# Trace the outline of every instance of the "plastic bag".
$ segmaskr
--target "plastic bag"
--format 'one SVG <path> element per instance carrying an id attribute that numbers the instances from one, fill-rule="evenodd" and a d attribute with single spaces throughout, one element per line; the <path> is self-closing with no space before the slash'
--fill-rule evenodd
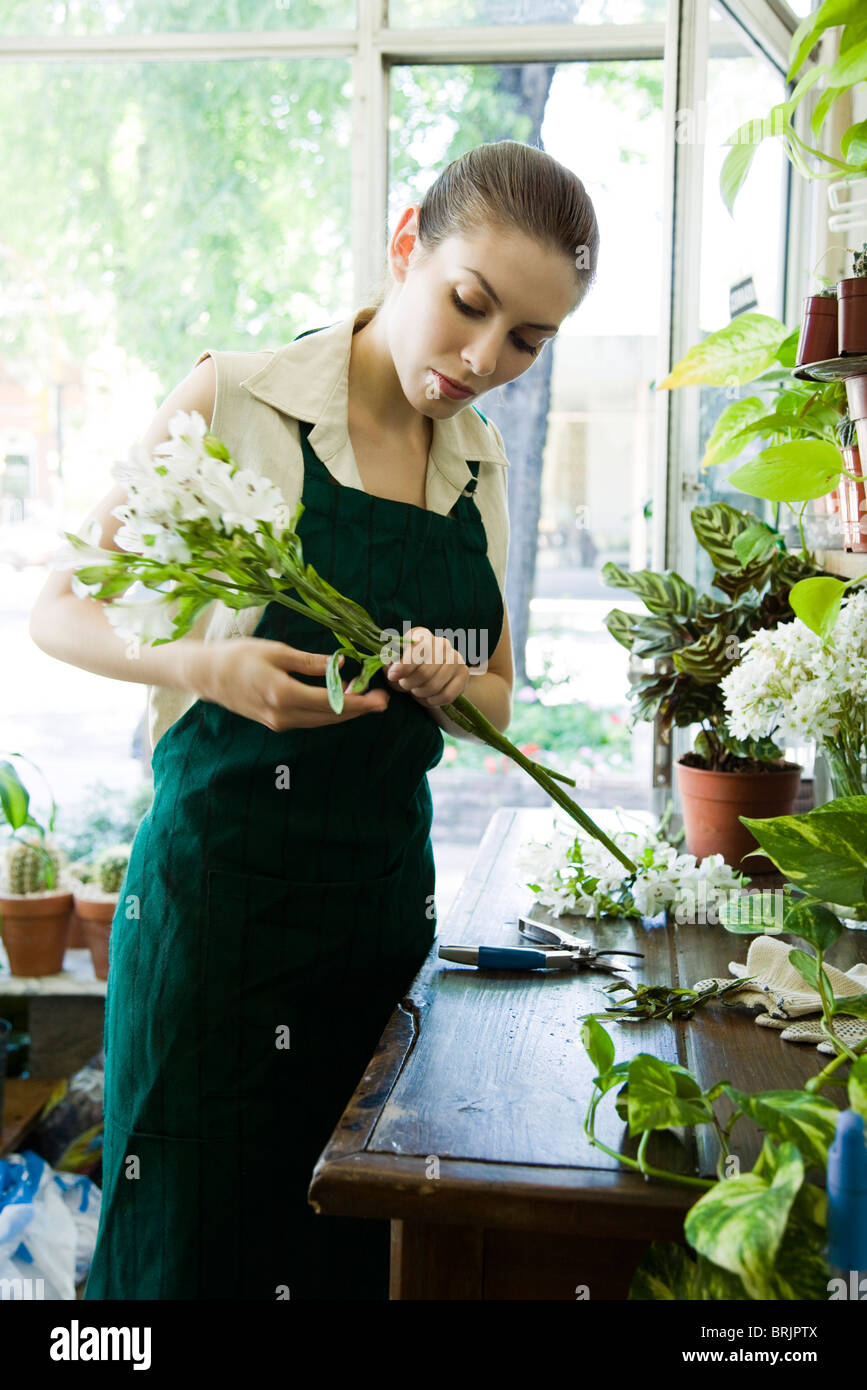
<path id="1" fill-rule="evenodd" d="M 77 1287 L 87 1275 L 92 1259 L 98 1226 L 101 1191 L 90 1178 L 80 1174 L 57 1173 L 35 1152 L 27 1150 L 0 1160 L 0 1298 L 25 1298 L 55 1300 L 75 1300 Z"/>

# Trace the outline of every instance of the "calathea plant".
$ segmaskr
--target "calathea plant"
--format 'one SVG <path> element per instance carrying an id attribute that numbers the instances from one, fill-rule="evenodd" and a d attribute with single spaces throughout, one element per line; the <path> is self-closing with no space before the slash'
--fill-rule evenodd
<path id="1" fill-rule="evenodd" d="M 789 552 L 781 536 L 758 517 L 720 502 L 691 511 L 694 534 L 714 565 L 713 585 L 722 596 L 701 595 L 676 572 L 628 571 L 610 561 L 601 569 L 607 585 L 630 590 L 644 602 L 649 616 L 637 616 L 615 608 L 604 619 L 609 632 L 638 659 L 659 660 L 657 669 L 635 681 L 630 692 L 635 718 L 658 722 L 663 739 L 670 737 L 671 728 L 702 724 L 694 745 L 697 764 L 713 771 L 733 770 L 750 762 L 777 762 L 783 754 L 771 739 L 737 741 L 728 731 L 720 682 L 739 660 L 741 643 L 759 629 L 775 627 L 794 618 L 788 596 L 793 585 L 805 578 L 823 573 L 809 560 Z"/>

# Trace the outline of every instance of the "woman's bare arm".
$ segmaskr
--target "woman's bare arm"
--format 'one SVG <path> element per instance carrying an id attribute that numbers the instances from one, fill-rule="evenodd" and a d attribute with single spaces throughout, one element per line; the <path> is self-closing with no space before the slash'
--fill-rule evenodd
<path id="1" fill-rule="evenodd" d="M 363 694 L 345 694 L 343 712 L 337 716 L 331 708 L 326 688 L 295 680 L 289 672 L 324 676 L 328 657 L 261 637 L 207 642 L 189 637 L 155 646 L 127 643 L 108 622 L 103 601 L 89 597 L 79 598 L 72 589 L 72 571 L 58 570 L 50 573 L 32 611 L 28 630 L 35 644 L 50 656 L 89 671 L 115 679 L 184 690 L 258 722 L 275 731 L 331 725 L 384 709 L 391 696 L 378 688 Z M 177 411 L 199 411 L 210 429 L 213 418 L 217 380 L 212 357 L 207 357 L 171 392 L 157 412 L 141 442 L 148 454 L 169 438 L 169 422 Z M 117 485 L 101 500 L 84 524 L 96 519 L 101 529 L 100 546 L 119 551 L 113 539 L 121 521 L 110 513 L 128 501 L 125 488 Z"/>
<path id="2" fill-rule="evenodd" d="M 175 642 L 153 647 L 142 644 L 139 655 L 131 657 L 126 639 L 119 637 L 106 618 L 104 602 L 91 598 L 79 598 L 72 590 L 72 570 L 51 571 L 30 614 L 29 633 L 36 645 L 50 656 L 95 673 L 117 679 L 191 690 L 190 662 L 201 643 L 195 641 Z M 169 438 L 169 422 L 179 410 L 200 412 L 210 429 L 214 408 L 217 377 L 212 357 L 205 358 L 172 390 L 158 410 L 140 443 L 149 452 Z M 97 520 L 102 531 L 98 544 L 104 548 L 118 550 L 113 538 L 121 522 L 110 513 L 128 501 L 126 489 L 118 484 L 102 498 L 86 521 Z"/>

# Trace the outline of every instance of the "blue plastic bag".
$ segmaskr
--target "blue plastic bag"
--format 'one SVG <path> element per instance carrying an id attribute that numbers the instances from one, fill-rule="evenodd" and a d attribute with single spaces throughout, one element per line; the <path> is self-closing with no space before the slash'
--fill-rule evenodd
<path id="1" fill-rule="evenodd" d="M 90 1267 L 97 1234 L 101 1191 L 86 1175 L 55 1172 L 46 1161 L 29 1149 L 0 1160 L 0 1299 L 75 1300 L 77 1284 L 81 1284 Z"/>

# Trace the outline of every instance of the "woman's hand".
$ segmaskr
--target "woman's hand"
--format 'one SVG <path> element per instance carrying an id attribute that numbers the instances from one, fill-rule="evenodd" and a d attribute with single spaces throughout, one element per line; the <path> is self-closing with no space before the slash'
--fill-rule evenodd
<path id="1" fill-rule="evenodd" d="M 436 708 L 453 703 L 465 690 L 470 678 L 470 670 L 464 659 L 445 638 L 435 637 L 428 628 L 415 628 L 408 634 L 410 645 L 404 648 L 403 661 L 391 663 L 386 669 L 387 679 L 394 685 L 413 695 L 423 705 Z"/>
<path id="2" fill-rule="evenodd" d="M 190 650 L 191 665 L 188 686 L 198 696 L 262 724 L 272 731 L 327 726 L 386 709 L 390 695 L 378 689 L 361 694 L 344 693 L 344 710 L 338 715 L 331 709 L 326 686 L 318 687 L 293 679 L 289 672 L 324 677 L 329 656 L 298 649 L 271 639 L 250 637 L 202 643 Z"/>

